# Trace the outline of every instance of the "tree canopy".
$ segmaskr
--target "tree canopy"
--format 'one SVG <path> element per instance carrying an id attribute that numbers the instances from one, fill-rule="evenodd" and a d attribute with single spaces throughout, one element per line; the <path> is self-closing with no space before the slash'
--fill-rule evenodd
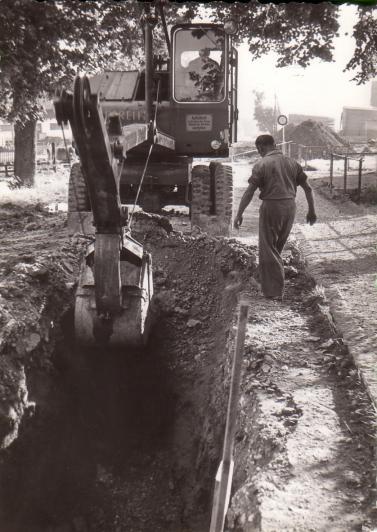
<path id="1" fill-rule="evenodd" d="M 0 14 L 0 117 L 15 123 L 19 129 L 40 117 L 39 96 L 51 93 L 57 85 L 69 84 L 77 71 L 94 72 L 104 68 L 127 63 L 134 67 L 142 62 L 142 45 L 143 37 L 140 23 L 144 2 L 132 0 L 2 0 Z M 230 17 L 238 20 L 239 32 L 236 38 L 237 42 L 246 41 L 255 59 L 270 51 L 277 52 L 277 67 L 296 63 L 304 68 L 315 58 L 326 61 L 332 61 L 333 42 L 338 33 L 338 6 L 328 3 L 313 4 L 292 2 L 283 4 L 261 3 L 255 0 L 246 3 L 210 2 L 204 5 L 198 2 L 172 2 L 160 0 L 164 4 L 168 22 L 175 23 L 178 19 L 188 21 L 201 14 L 220 22 Z M 356 69 L 356 81 L 363 83 L 376 74 L 377 35 L 376 7 L 359 7 L 359 18 L 355 21 L 354 34 L 356 41 L 356 52 L 346 68 Z M 158 49 L 162 47 L 162 30 L 160 26 L 155 32 Z M 154 7 L 157 2 L 151 2 L 149 6 Z"/>
<path id="2" fill-rule="evenodd" d="M 263 4 L 255 0 L 246 3 L 235 2 L 237 3 L 216 2 L 213 8 L 217 19 L 224 20 L 230 17 L 237 18 L 239 25 L 238 42 L 245 40 L 249 44 L 249 48 L 254 58 L 258 58 L 270 51 L 275 51 L 278 55 L 277 67 L 281 67 L 295 63 L 303 67 L 307 67 L 312 59 L 317 58 L 327 61 L 332 60 L 333 40 L 338 34 L 339 25 L 338 20 L 338 7 L 329 3 L 312 4 L 291 2 L 284 4 L 277 4 L 271 3 Z"/>
<path id="3" fill-rule="evenodd" d="M 255 98 L 254 103 L 254 119 L 256 120 L 258 127 L 261 131 L 268 131 L 272 136 L 275 132 L 277 114 L 278 116 L 278 111 L 270 106 L 266 106 L 264 102 L 264 93 L 259 91 L 254 91 Z"/>
<path id="4" fill-rule="evenodd" d="M 353 36 L 356 44 L 354 55 L 350 60 L 347 66 L 347 70 L 351 70 L 355 69 L 357 73 L 354 79 L 360 84 L 365 82 L 377 75 L 377 10 L 376 6 L 371 7 L 367 6 L 363 6 L 358 8 L 358 20 L 354 27 Z"/>
<path id="5" fill-rule="evenodd" d="M 5 118 L 22 122 L 37 115 L 38 111 L 38 98 L 58 85 L 72 78 L 78 69 L 83 68 L 88 71 L 92 71 L 117 58 L 120 54 L 129 57 L 136 55 L 142 38 L 137 22 L 141 14 L 141 7 L 138 2 L 128 1 L 127 6 L 109 1 L 97 2 L 86 2 L 63 0 L 57 2 L 49 0 L 41 2 L 34 0 L 3 0 L 0 12 L 0 26 L 2 30 L 0 37 L 0 67 L 1 71 L 0 92 L 0 114 Z"/>
<path id="6" fill-rule="evenodd" d="M 135 0 L 120 1 L 104 0 L 99 1 L 61 0 L 3 0 L 0 12 L 0 67 L 1 71 L 0 90 L 0 116 L 13 120 L 22 120 L 26 117 L 34 117 L 37 112 L 37 98 L 46 91 L 50 91 L 58 84 L 71 79 L 79 68 L 91 72 L 126 58 L 136 64 L 142 60 L 140 49 L 142 42 L 140 23 L 143 3 Z M 239 25 L 238 42 L 247 41 L 253 57 L 257 58 L 272 50 L 278 54 L 277 67 L 294 63 L 306 67 L 314 57 L 331 62 L 333 47 L 333 39 L 339 34 L 338 6 L 330 3 L 310 4 L 306 3 L 264 4 L 252 0 L 246 3 L 211 2 L 205 5 L 211 10 L 213 20 L 223 21 L 230 17 L 237 18 Z M 361 6 L 354 30 L 356 50 L 348 65 L 348 69 L 357 69 L 356 80 L 362 83 L 376 74 L 377 34 L 376 8 Z M 179 10 L 185 20 L 191 20 L 205 7 L 195 2 L 179 3 L 165 1 L 168 19 L 173 21 Z"/>

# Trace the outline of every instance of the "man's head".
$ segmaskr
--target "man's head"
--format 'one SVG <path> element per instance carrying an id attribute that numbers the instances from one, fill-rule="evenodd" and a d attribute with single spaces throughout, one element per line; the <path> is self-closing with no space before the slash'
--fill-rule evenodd
<path id="1" fill-rule="evenodd" d="M 256 147 L 259 153 L 263 156 L 270 152 L 271 151 L 276 149 L 276 146 L 274 138 L 270 135 L 267 134 L 258 136 L 255 142 Z"/>
<path id="2" fill-rule="evenodd" d="M 199 50 L 199 55 L 202 59 L 207 58 L 210 56 L 210 49 L 208 48 L 203 48 Z"/>

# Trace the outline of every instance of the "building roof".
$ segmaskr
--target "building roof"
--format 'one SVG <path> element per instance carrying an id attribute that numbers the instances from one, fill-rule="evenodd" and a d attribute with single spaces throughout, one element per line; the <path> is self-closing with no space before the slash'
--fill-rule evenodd
<path id="1" fill-rule="evenodd" d="M 319 115 L 300 113 L 289 113 L 289 117 L 291 120 L 298 119 L 314 119 L 317 121 L 323 120 L 330 121 L 334 121 L 334 118 L 329 116 Z"/>
<path id="2" fill-rule="evenodd" d="M 90 78 L 90 84 L 92 92 L 99 92 L 102 99 L 114 101 L 132 100 L 139 76 L 139 71 L 106 71 L 105 73 L 97 74 Z"/>
<path id="3" fill-rule="evenodd" d="M 377 111 L 377 107 L 360 107 L 344 106 L 343 109 L 343 111 L 348 110 L 368 111 Z"/>

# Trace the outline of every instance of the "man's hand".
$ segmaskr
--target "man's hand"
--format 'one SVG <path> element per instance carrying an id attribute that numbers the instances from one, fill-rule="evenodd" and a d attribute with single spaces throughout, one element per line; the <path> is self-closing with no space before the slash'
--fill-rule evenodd
<path id="1" fill-rule="evenodd" d="M 310 210 L 309 210 L 307 215 L 306 218 L 308 224 L 312 225 L 317 221 L 317 217 L 315 212 Z"/>
<path id="2" fill-rule="evenodd" d="M 237 229 L 242 225 L 243 219 L 242 215 L 238 214 L 237 214 L 234 220 L 234 228 Z"/>

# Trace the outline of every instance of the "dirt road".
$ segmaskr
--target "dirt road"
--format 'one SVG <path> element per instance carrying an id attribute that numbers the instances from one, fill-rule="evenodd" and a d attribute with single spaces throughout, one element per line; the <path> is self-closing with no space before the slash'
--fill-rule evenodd
<path id="1" fill-rule="evenodd" d="M 310 272 L 324 289 L 337 322 L 337 326 L 351 350 L 356 363 L 361 370 L 375 407 L 377 407 L 377 379 L 374 354 L 377 348 L 377 337 L 375 313 L 377 305 L 376 274 L 377 270 L 376 249 L 377 225 L 377 210 L 375 206 L 357 205 L 341 196 L 333 199 L 329 191 L 320 179 L 311 179 L 314 190 L 318 217 L 318 222 L 312 227 L 305 223 L 307 205 L 302 190 L 298 188 L 296 221 L 291 235 L 298 241 Z M 255 198 L 247 211 L 244 225 L 238 234 L 242 242 L 257 243 L 257 236 L 259 200 Z M 236 206 L 241 196 L 250 170 L 245 164 L 238 172 L 239 178 L 236 193 Z"/>
<path id="2" fill-rule="evenodd" d="M 250 469 L 254 470 L 258 493 L 257 516 L 253 507 L 249 504 L 255 485 L 241 488 L 232 501 L 239 519 L 245 523 L 245 530 L 252 530 L 259 518 L 260 530 L 270 531 L 285 530 L 305 531 L 312 530 L 359 530 L 363 520 L 361 508 L 369 497 L 361 494 L 350 496 L 349 487 L 364 484 L 359 475 L 361 463 L 366 455 L 358 449 L 373 444 L 374 430 L 369 426 L 369 435 L 359 433 L 364 421 L 356 419 L 360 402 L 366 407 L 366 415 L 374 416 L 369 397 L 359 389 L 358 374 L 337 331 L 331 331 L 331 320 L 325 319 L 329 314 L 329 306 L 323 298 L 323 288 L 316 288 L 308 300 L 292 297 L 290 287 L 299 285 L 299 278 L 289 280 L 286 303 L 270 307 L 261 299 L 254 309 L 254 319 L 250 320 L 250 344 L 267 354 L 267 364 L 262 363 L 260 373 L 270 386 L 268 393 L 262 388 L 258 395 L 263 416 L 262 432 L 266 430 L 270 438 L 276 431 L 274 420 L 284 418 L 284 412 L 296 417 L 292 433 L 287 437 L 284 449 L 269 457 L 270 463 L 261 469 L 250 459 Z M 299 188 L 296 223 L 292 233 L 293 240 L 297 240 L 306 259 L 310 262 L 314 256 L 327 276 L 327 282 L 348 289 L 345 285 L 369 270 L 371 276 L 375 272 L 374 231 L 370 220 L 361 225 L 362 212 L 350 204 L 334 204 L 317 193 L 316 201 L 319 224 L 311 228 L 304 224 L 307 207 L 304 195 Z M 243 227 L 236 234 L 242 243 L 257 244 L 259 199 L 255 198 L 245 213 Z M 240 172 L 236 191 L 236 207 L 243 192 L 250 169 L 245 166 Z M 347 249 L 353 260 L 351 264 L 344 260 L 345 243 L 340 237 L 346 238 L 347 230 L 352 226 L 356 237 Z M 339 223 L 337 239 L 326 235 L 323 227 L 333 227 Z M 291 403 L 287 408 L 278 403 L 288 397 Z M 359 261 L 355 261 L 355 239 L 359 244 L 358 248 Z M 320 313 L 316 312 L 312 302 L 316 300 L 320 303 Z M 347 281 L 339 263 L 345 268 L 348 264 Z M 243 504 L 244 513 L 236 506 L 239 500 Z M 369 487 L 373 487 L 373 472 L 369 477 Z M 274 464 L 274 457 L 283 462 L 283 466 Z M 363 318 L 372 319 L 366 308 Z M 369 446 L 371 465 L 375 462 Z M 261 454 L 269 453 L 267 444 Z M 258 389 L 260 381 L 256 380 L 253 385 Z M 350 311 L 361 308 L 356 304 Z M 343 244 L 339 253 L 339 239 Z"/>

